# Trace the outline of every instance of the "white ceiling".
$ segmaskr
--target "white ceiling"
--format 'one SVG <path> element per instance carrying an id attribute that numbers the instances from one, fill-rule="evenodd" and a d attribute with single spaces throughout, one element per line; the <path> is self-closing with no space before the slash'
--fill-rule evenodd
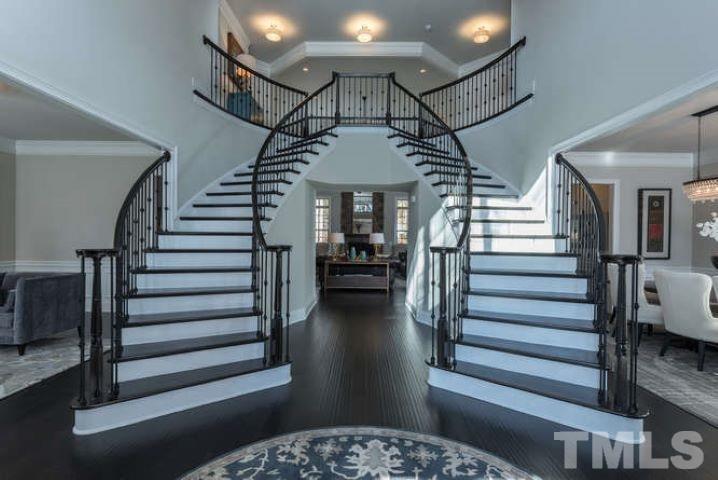
<path id="1" fill-rule="evenodd" d="M 229 0 L 229 4 L 250 40 L 252 54 L 265 62 L 272 62 L 304 42 L 355 42 L 356 31 L 364 24 L 370 27 L 374 35 L 373 43 L 392 42 L 424 42 L 457 64 L 462 64 L 493 53 L 509 46 L 511 0 L 431 0 L 365 0 L 358 2 L 331 0 Z M 480 26 L 484 26 L 491 31 L 492 37 L 488 43 L 481 45 L 472 43 L 473 32 Z M 280 27 L 284 37 L 281 42 L 273 43 L 264 38 L 265 30 L 273 23 Z M 431 31 L 426 30 L 426 24 L 431 24 Z"/>
<path id="2" fill-rule="evenodd" d="M 9 140 L 98 141 L 127 141 L 131 139 L 124 134 L 105 125 L 53 100 L 28 91 L 0 79 L 0 136 Z"/>
<path id="3" fill-rule="evenodd" d="M 697 152 L 697 119 L 691 115 L 718 104 L 718 88 L 713 88 L 699 93 L 669 108 L 663 110 L 638 123 L 618 132 L 599 138 L 576 147 L 574 151 L 595 151 L 669 153 Z M 702 161 L 710 162 L 718 160 L 715 156 L 718 151 L 718 114 L 703 117 L 703 156 Z"/>

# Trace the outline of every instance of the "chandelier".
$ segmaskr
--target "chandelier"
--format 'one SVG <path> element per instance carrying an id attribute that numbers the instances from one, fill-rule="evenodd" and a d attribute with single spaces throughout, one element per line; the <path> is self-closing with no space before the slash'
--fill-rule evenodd
<path id="1" fill-rule="evenodd" d="M 704 116 L 718 112 L 718 105 L 691 115 L 698 118 L 698 142 L 696 179 L 683 183 L 683 190 L 688 199 L 693 202 L 703 202 L 707 201 L 718 200 L 718 176 L 702 178 L 700 166 L 701 162 L 702 140 L 702 120 Z"/>

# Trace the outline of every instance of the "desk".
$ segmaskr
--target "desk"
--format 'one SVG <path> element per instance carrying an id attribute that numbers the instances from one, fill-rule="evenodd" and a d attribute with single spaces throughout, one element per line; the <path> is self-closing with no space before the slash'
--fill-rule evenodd
<path id="1" fill-rule="evenodd" d="M 325 291 L 329 289 L 365 289 L 384 290 L 389 294 L 390 286 L 390 269 L 391 261 L 387 260 L 365 261 L 366 262 L 327 259 L 324 263 L 324 280 L 323 285 Z"/>

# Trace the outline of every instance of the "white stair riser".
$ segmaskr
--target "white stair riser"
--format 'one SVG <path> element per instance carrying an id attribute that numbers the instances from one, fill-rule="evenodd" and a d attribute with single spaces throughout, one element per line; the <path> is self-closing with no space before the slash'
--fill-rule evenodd
<path id="1" fill-rule="evenodd" d="M 215 216 L 222 217 L 243 216 L 252 217 L 253 212 L 251 207 L 193 207 L 183 211 L 183 215 L 194 216 Z M 204 201 L 196 203 L 219 203 L 212 201 Z M 247 199 L 246 203 L 251 203 L 251 199 Z M 235 202 L 238 203 L 244 203 L 246 202 Z"/>
<path id="2" fill-rule="evenodd" d="M 123 362 L 118 364 L 118 381 L 122 382 L 161 375 L 198 369 L 207 367 L 260 358 L 264 355 L 264 342 L 197 351 L 173 355 Z"/>
<path id="3" fill-rule="evenodd" d="M 469 309 L 505 313 L 515 313 L 527 315 L 540 314 L 543 316 L 552 316 L 566 318 L 582 319 L 589 320 L 594 318 L 594 306 L 590 304 L 570 302 L 549 301 L 518 298 L 510 298 L 490 296 L 482 296 L 470 295 L 468 301 Z"/>
<path id="4" fill-rule="evenodd" d="M 159 247 L 166 249 L 232 249 L 251 248 L 252 242 L 251 236 L 205 235 L 161 235 L 159 238 Z"/>
<path id="5" fill-rule="evenodd" d="M 465 362 L 508 371 L 559 381 L 592 388 L 596 388 L 599 384 L 599 370 L 595 368 L 515 354 L 495 350 L 463 345 L 456 345 L 456 357 L 458 361 Z"/>
<path id="6" fill-rule="evenodd" d="M 233 272 L 229 273 L 198 273 L 164 274 L 140 274 L 136 276 L 137 280 L 138 289 L 182 288 L 209 287 L 228 287 L 242 285 L 247 285 L 251 283 L 251 273 L 247 272 Z"/>
<path id="7" fill-rule="evenodd" d="M 176 230 L 182 231 L 199 232 L 252 232 L 252 223 L 251 218 L 247 220 L 227 220 L 215 221 L 193 220 L 178 220 L 175 226 Z M 203 215 L 207 217 L 211 215 Z"/>
<path id="8" fill-rule="evenodd" d="M 487 223 L 473 222 L 471 226 L 471 234 L 514 235 L 551 235 L 551 225 L 544 223 Z"/>
<path id="9" fill-rule="evenodd" d="M 216 253 L 207 253 L 191 252 L 189 253 L 153 253 L 147 255 L 147 262 L 150 267 L 194 266 L 251 266 L 251 253 L 224 253 L 220 252 Z"/>
<path id="10" fill-rule="evenodd" d="M 472 205 L 477 206 L 533 206 L 531 205 L 525 205 L 517 199 L 513 198 L 487 197 L 478 197 L 474 196 L 472 199 Z M 491 193 L 497 193 L 496 191 Z"/>
<path id="11" fill-rule="evenodd" d="M 594 333 L 537 327 L 484 320 L 465 318 L 463 322 L 463 333 L 470 335 L 478 335 L 515 341 L 560 347 L 567 347 L 591 351 L 598 351 L 598 334 Z"/>
<path id="12" fill-rule="evenodd" d="M 534 252 L 547 253 L 560 252 L 565 249 L 565 239 L 543 238 L 471 238 L 471 252 L 478 252 L 488 251 L 501 252 Z"/>
<path id="13" fill-rule="evenodd" d="M 534 210 L 513 210 L 491 209 L 472 209 L 472 219 L 475 220 L 485 219 L 506 220 L 513 220 L 517 221 L 526 220 L 542 220 L 544 219 L 541 213 L 538 213 Z"/>
<path id="14" fill-rule="evenodd" d="M 128 315 L 134 315 L 201 310 L 205 310 L 221 308 L 239 308 L 251 306 L 253 298 L 251 293 L 234 293 L 232 294 L 200 295 L 177 296 L 169 297 L 131 298 L 128 302 Z"/>
<path id="15" fill-rule="evenodd" d="M 73 433 L 81 435 L 97 433 L 133 424 L 158 417 L 262 390 L 287 384 L 291 381 L 290 365 L 219 380 L 212 382 L 162 393 L 134 400 L 110 404 L 97 408 L 75 411 L 75 422 Z"/>
<path id="16" fill-rule="evenodd" d="M 228 318 L 154 325 L 126 328 L 122 328 L 122 341 L 124 345 L 129 345 L 160 342 L 229 334 L 251 332 L 257 329 L 257 317 L 240 317 L 238 318 Z"/>
<path id="17" fill-rule="evenodd" d="M 541 256 L 492 255 L 473 255 L 471 258 L 471 269 L 478 269 L 506 270 L 525 271 L 551 271 L 556 272 L 575 273 L 577 266 L 577 262 L 575 257 Z"/>
<path id="18" fill-rule="evenodd" d="M 207 203 L 224 204 L 251 203 L 251 195 L 205 195 L 198 198 L 197 202 Z M 221 190 L 213 189 L 212 192 L 221 192 Z"/>
<path id="19" fill-rule="evenodd" d="M 430 368 L 429 381 L 430 385 L 527 414 L 546 419 L 576 429 L 585 431 L 615 439 L 622 432 L 632 432 L 631 437 L 621 436 L 622 441 L 630 443 L 640 443 L 643 439 L 643 420 L 625 417 L 528 392 L 436 368 Z"/>
<path id="20" fill-rule="evenodd" d="M 501 188 L 479 187 L 474 185 L 471 192 L 475 195 L 480 194 L 512 194 L 511 190 L 507 188 Z M 490 181 L 484 181 L 487 183 L 493 183 Z"/>
<path id="21" fill-rule="evenodd" d="M 587 280 L 583 278 L 549 277 L 526 276 L 516 275 L 486 275 L 477 274 L 471 275 L 470 282 L 471 288 L 481 288 L 502 290 L 523 291 L 545 291 L 567 293 L 586 293 L 587 289 Z"/>

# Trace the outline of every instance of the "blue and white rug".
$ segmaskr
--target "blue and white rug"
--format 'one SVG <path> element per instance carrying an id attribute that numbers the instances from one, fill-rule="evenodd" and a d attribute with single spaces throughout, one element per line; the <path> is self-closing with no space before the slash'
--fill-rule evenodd
<path id="1" fill-rule="evenodd" d="M 310 480 L 327 479 L 455 479 L 538 479 L 533 476 L 494 456 L 470 446 L 430 435 L 373 427 L 344 427 L 305 431 L 284 435 L 247 446 L 219 458 L 185 476 L 183 480 L 208 479 L 306 479 Z"/>

